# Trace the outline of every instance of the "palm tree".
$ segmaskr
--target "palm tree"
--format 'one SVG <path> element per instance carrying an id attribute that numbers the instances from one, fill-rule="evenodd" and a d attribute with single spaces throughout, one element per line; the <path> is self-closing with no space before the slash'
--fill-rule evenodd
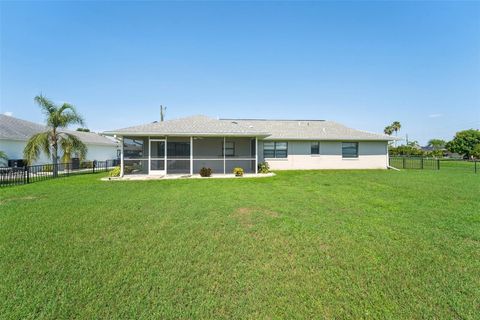
<path id="1" fill-rule="evenodd" d="M 39 105 L 46 117 L 47 129 L 45 132 L 38 133 L 32 136 L 28 141 L 24 151 L 24 158 L 30 163 L 37 159 L 42 151 L 50 157 L 51 156 L 54 167 L 53 174 L 55 177 L 58 173 L 58 166 L 54 165 L 58 163 L 58 148 L 60 147 L 64 154 L 64 161 L 67 154 L 68 161 L 72 152 L 78 152 L 83 159 L 86 156 L 87 148 L 81 140 L 72 134 L 58 130 L 68 127 L 69 125 L 76 124 L 84 125 L 84 120 L 76 111 L 75 107 L 71 104 L 65 103 L 61 105 L 56 105 L 50 100 L 42 95 L 34 97 L 34 101 Z"/>
<path id="2" fill-rule="evenodd" d="M 6 153 L 0 150 L 0 163 L 4 163 L 3 162 L 8 160 L 8 157 Z"/>
<path id="3" fill-rule="evenodd" d="M 384 133 L 388 135 L 391 135 L 393 132 L 394 131 L 391 125 L 384 128 Z"/>
<path id="4" fill-rule="evenodd" d="M 401 129 L 401 125 L 400 122 L 396 121 L 394 121 L 391 126 L 392 126 L 392 128 L 396 135 L 397 137 L 397 132 Z"/>
<path id="5" fill-rule="evenodd" d="M 386 127 L 385 126 L 384 133 L 388 135 L 392 135 L 393 132 L 395 132 L 396 137 L 399 130 L 400 130 L 401 126 L 400 122 L 396 121 L 395 120 L 392 124 Z M 396 147 L 396 140 L 394 143 Z"/>

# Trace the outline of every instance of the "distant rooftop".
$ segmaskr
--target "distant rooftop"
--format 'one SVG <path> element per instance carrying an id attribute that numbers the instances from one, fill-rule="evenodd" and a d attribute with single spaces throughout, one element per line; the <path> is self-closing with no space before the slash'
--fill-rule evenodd
<path id="1" fill-rule="evenodd" d="M 27 141 L 33 135 L 46 130 L 46 126 L 6 115 L 0 114 L 0 139 L 7 140 Z M 60 131 L 69 133 L 74 135 L 87 144 L 104 145 L 116 145 L 116 142 L 109 138 L 93 132 L 84 132 L 61 129 Z"/>

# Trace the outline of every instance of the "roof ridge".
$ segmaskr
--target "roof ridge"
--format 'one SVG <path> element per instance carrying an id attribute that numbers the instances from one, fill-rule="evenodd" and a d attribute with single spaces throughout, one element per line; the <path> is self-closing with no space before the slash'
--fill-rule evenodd
<path id="1" fill-rule="evenodd" d="M 221 118 L 218 120 L 233 121 L 306 121 L 304 122 L 311 121 L 315 121 L 324 122 L 329 120 L 319 119 L 271 119 L 253 118 Z"/>

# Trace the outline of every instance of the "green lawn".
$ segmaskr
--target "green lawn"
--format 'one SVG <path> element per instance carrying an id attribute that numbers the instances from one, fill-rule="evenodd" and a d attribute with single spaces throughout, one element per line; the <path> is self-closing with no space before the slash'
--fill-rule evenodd
<path id="1" fill-rule="evenodd" d="M 475 173 L 475 164 L 477 167 L 477 174 L 480 174 L 480 161 L 475 162 L 471 161 L 453 160 L 446 160 L 444 159 L 440 161 L 440 170 L 446 170 L 450 171 L 455 170 L 460 172 L 469 173 Z"/>
<path id="2" fill-rule="evenodd" d="M 446 170 L 434 171 L 327 171 L 279 172 L 276 177 L 257 179 L 229 179 L 105 182 L 99 180 L 104 174 L 87 175 L 0 189 L 0 318 L 10 319 L 29 318 L 93 319 L 98 318 L 146 318 L 157 319 L 180 318 L 353 318 L 410 319 L 415 318 L 478 319 L 480 309 L 480 174 Z"/>

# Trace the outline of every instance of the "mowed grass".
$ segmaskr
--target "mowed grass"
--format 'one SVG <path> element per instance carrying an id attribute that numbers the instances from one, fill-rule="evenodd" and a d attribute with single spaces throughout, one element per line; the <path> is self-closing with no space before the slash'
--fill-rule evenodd
<path id="1" fill-rule="evenodd" d="M 455 170 L 460 172 L 469 173 L 475 173 L 475 167 L 476 165 L 477 174 L 480 174 L 480 161 L 475 161 L 477 162 L 472 161 L 452 160 L 441 160 L 440 163 L 440 170 L 446 170 L 451 172 L 451 171 Z"/>
<path id="2" fill-rule="evenodd" d="M 140 319 L 201 318 L 273 319 L 278 318 L 344 318 L 411 319 L 415 318 L 478 319 L 480 308 L 480 174 L 444 170 L 438 171 L 405 170 L 401 172 L 389 171 L 313 171 L 279 172 L 276 177 L 257 179 L 226 179 L 108 182 L 99 181 L 103 174 L 87 175 L 0 189 L 0 318 L 10 319 L 29 318 L 95 319 L 130 318 Z"/>

